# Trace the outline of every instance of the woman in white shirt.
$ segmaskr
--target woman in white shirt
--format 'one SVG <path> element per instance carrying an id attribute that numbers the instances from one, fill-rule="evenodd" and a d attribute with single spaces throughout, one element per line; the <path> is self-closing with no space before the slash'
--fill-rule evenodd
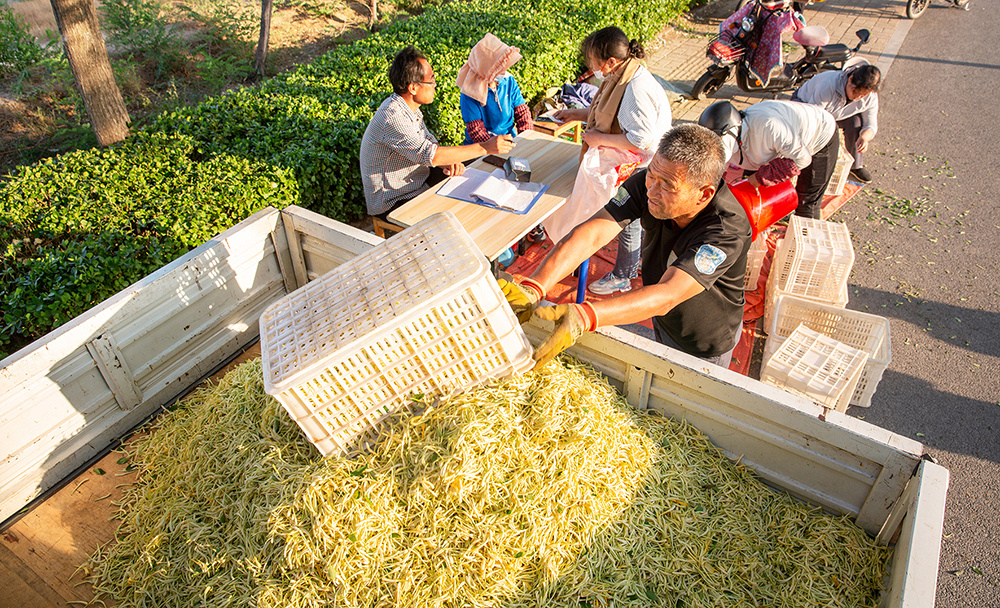
<path id="1" fill-rule="evenodd" d="M 637 40 L 630 40 L 622 30 L 616 27 L 607 27 L 592 33 L 581 43 L 581 54 L 587 66 L 602 82 L 590 108 L 561 110 L 553 115 L 558 121 L 583 120 L 587 122 L 581 158 L 588 148 L 614 148 L 634 152 L 639 158 L 637 165 L 619 168 L 619 185 L 636 168 L 648 165 L 662 136 L 671 128 L 671 113 L 668 99 L 662 87 L 644 65 L 645 52 Z M 615 269 L 588 287 L 591 292 L 603 295 L 631 290 L 631 280 L 638 277 L 642 234 L 639 222 L 633 222 L 619 234 Z"/>

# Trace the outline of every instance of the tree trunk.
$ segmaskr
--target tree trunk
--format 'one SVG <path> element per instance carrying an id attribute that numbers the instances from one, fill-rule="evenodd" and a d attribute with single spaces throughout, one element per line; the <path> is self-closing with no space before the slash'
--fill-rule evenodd
<path id="1" fill-rule="evenodd" d="M 257 76 L 263 76 L 264 74 L 266 57 L 269 39 L 269 34 L 273 4 L 273 0 L 262 0 L 262 9 L 261 18 L 260 35 L 254 62 L 254 70 Z"/>
<path id="2" fill-rule="evenodd" d="M 99 144 L 103 147 L 122 141 L 129 133 L 129 116 L 115 80 L 99 25 L 94 0 L 50 0 L 78 90 L 83 98 L 86 110 Z"/>

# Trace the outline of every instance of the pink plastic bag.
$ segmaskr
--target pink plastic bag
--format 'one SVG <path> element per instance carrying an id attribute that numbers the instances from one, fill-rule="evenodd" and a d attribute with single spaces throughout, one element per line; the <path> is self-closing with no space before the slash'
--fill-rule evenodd
<path id="1" fill-rule="evenodd" d="M 608 203 L 617 191 L 620 175 L 617 167 L 630 164 L 635 168 L 643 159 L 637 154 L 630 151 L 607 147 L 589 148 L 580 164 L 572 192 L 564 205 L 542 223 L 553 243 L 557 243 L 578 225 L 591 217 Z"/>

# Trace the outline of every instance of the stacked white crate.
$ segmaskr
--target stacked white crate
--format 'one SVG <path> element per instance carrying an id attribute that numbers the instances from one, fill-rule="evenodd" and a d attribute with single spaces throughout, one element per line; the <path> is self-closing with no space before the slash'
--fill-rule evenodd
<path id="1" fill-rule="evenodd" d="M 801 217 L 792 215 L 784 238 L 779 241 L 769 273 L 765 295 L 765 327 L 772 325 L 773 311 L 779 295 L 792 295 L 813 301 L 844 308 L 848 301 L 848 280 L 854 261 L 854 250 L 847 227 L 843 224 Z"/>
<path id="2" fill-rule="evenodd" d="M 761 233 L 752 242 L 747 255 L 747 266 L 744 281 L 744 291 L 753 291 L 757 290 L 760 273 L 762 269 L 763 261 L 766 256 L 767 250 L 767 231 Z"/>
<path id="3" fill-rule="evenodd" d="M 430 401 L 433 396 L 446 396 L 492 378 L 529 370 L 533 366 L 532 348 L 490 271 L 487 261 L 452 213 L 439 213 L 396 235 L 273 303 L 259 318 L 265 391 L 277 399 L 324 456 L 361 451 L 375 441 L 388 420 Z"/>
<path id="4" fill-rule="evenodd" d="M 883 317 L 814 302 L 793 296 L 783 295 L 778 298 L 771 325 L 767 327 L 768 337 L 764 347 L 763 360 L 767 361 L 793 331 L 801 325 L 868 353 L 868 358 L 850 401 L 851 405 L 869 407 L 877 386 L 891 361 L 890 329 L 888 320 Z"/>
<path id="5" fill-rule="evenodd" d="M 781 388 L 788 392 L 808 398 L 820 404 L 842 412 L 846 411 L 868 357 L 866 352 L 809 329 L 800 323 L 766 362 L 761 373 L 761 382 Z"/>
<path id="6" fill-rule="evenodd" d="M 838 155 L 835 168 L 824 196 L 840 196 L 844 191 L 854 160 L 853 156 L 847 151 L 845 147 L 841 146 L 838 149 Z"/>

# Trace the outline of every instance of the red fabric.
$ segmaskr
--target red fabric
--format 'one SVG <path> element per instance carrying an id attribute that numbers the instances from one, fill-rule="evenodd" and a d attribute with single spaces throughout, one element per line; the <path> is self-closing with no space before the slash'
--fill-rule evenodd
<path id="1" fill-rule="evenodd" d="M 773 186 L 782 182 L 787 181 L 800 174 L 800 171 L 792 160 L 784 158 L 776 158 L 769 163 L 758 170 L 755 175 L 759 183 L 763 186 Z"/>
<path id="2" fill-rule="evenodd" d="M 757 320 L 743 325 L 740 338 L 736 347 L 733 352 L 730 364 L 729 369 L 745 376 L 749 376 L 749 370 L 756 338 Z"/>
<path id="3" fill-rule="evenodd" d="M 750 63 L 751 72 L 766 85 L 774 68 L 783 65 L 783 53 L 781 43 L 781 36 L 787 32 L 795 32 L 806 26 L 796 15 L 795 11 L 786 10 L 776 12 L 767 19 L 757 48 L 753 53 Z M 748 16 L 758 5 L 754 2 L 750 2 L 725 20 L 720 26 L 720 36 L 724 41 L 730 39 L 744 17 Z M 768 14 L 767 9 L 760 9 L 759 14 L 762 18 Z"/>
<path id="4" fill-rule="evenodd" d="M 767 251 L 763 260 L 757 284 L 753 289 L 744 292 L 745 301 L 744 312 L 744 324 L 763 317 L 764 309 L 765 289 L 778 239 L 784 235 L 787 227 L 777 224 L 766 233 L 762 233 L 758 238 L 766 238 Z"/>
<path id="5" fill-rule="evenodd" d="M 490 136 L 486 128 L 483 120 L 476 120 L 465 125 L 469 136 L 472 141 L 478 143 L 484 142 L 490 139 Z"/>
<path id="6" fill-rule="evenodd" d="M 521 133 L 525 131 L 533 130 L 533 122 L 531 116 L 530 110 L 526 104 L 522 104 L 514 108 L 514 118 L 518 133 Z"/>

